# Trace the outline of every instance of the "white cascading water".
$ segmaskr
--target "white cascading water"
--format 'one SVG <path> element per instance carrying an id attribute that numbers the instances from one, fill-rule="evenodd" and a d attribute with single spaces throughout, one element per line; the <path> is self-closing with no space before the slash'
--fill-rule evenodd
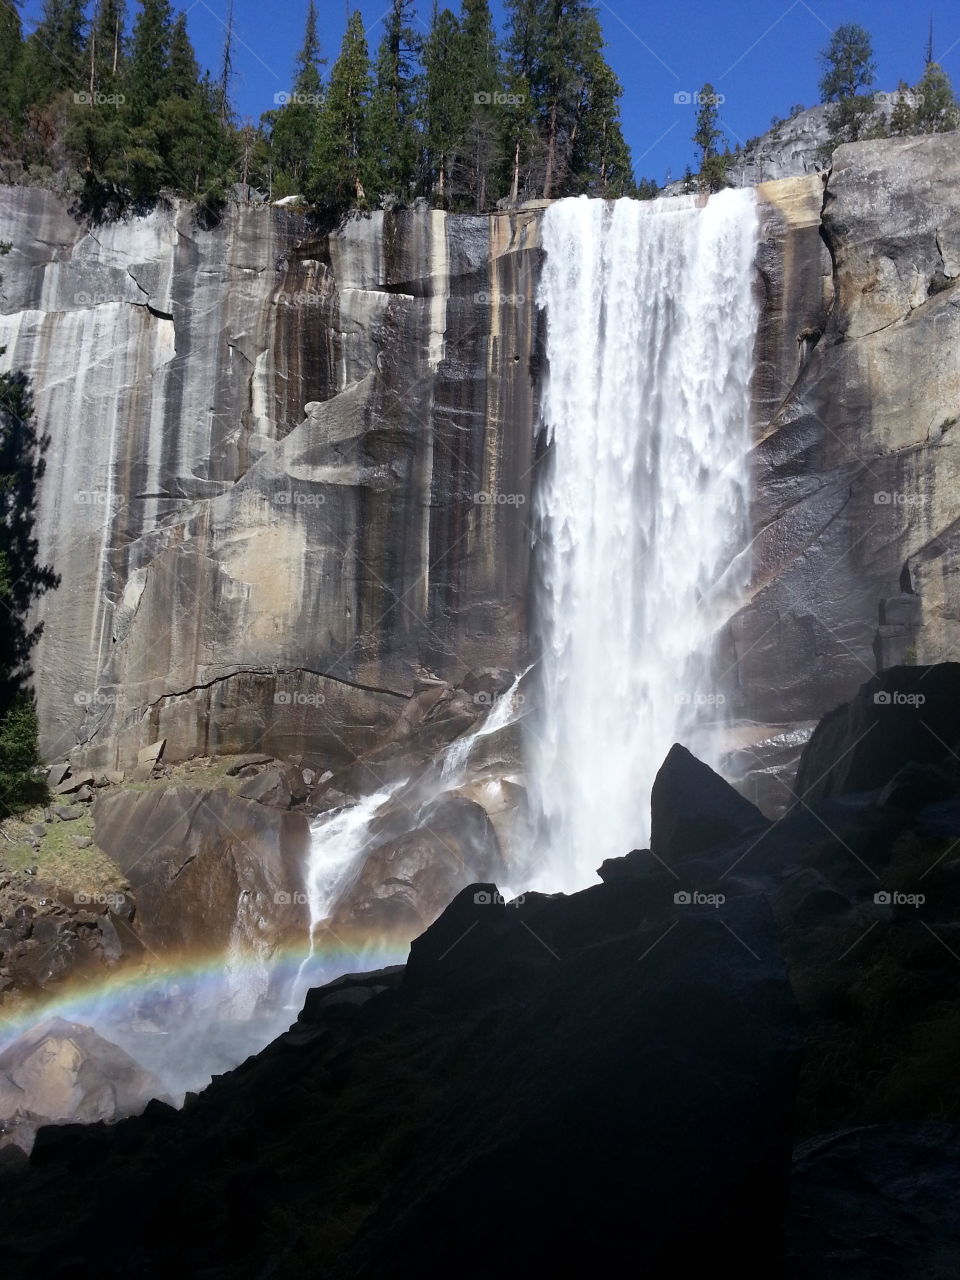
<path id="1" fill-rule="evenodd" d="M 537 614 L 541 649 L 541 711 L 528 737 L 531 796 L 539 824 L 539 881 L 545 888 L 570 890 L 589 884 L 603 858 L 620 856 L 648 840 L 650 791 L 657 770 L 674 740 L 694 747 L 694 726 L 723 713 L 711 670 L 712 636 L 735 609 L 745 575 L 747 463 L 751 374 L 758 307 L 753 288 L 758 216 L 752 191 L 727 191 L 702 204 L 696 197 L 608 203 L 582 198 L 559 201 L 545 212 L 542 231 L 545 260 L 538 301 L 546 314 L 547 380 L 541 415 L 551 450 L 537 496 L 539 574 Z"/>
<path id="2" fill-rule="evenodd" d="M 371 840 L 371 823 L 375 817 L 406 784 L 404 780 L 393 783 L 347 807 L 332 811 L 315 820 L 311 828 L 311 845 L 306 877 L 307 903 L 309 914 L 308 952 L 301 964 L 293 982 L 287 1007 L 299 1009 L 311 981 L 316 954 L 315 949 L 317 931 L 332 912 L 341 894 L 360 864 Z"/>

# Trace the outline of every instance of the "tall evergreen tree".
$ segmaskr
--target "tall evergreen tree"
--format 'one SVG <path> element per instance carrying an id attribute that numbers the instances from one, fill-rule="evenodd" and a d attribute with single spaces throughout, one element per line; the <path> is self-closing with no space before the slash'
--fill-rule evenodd
<path id="1" fill-rule="evenodd" d="M 584 62 L 577 113 L 571 139 L 570 190 L 598 196 L 617 197 L 636 193 L 629 149 L 623 136 L 619 118 L 619 104 L 623 88 L 603 55 L 604 42 L 599 20 L 593 12 L 584 21 Z"/>
<path id="2" fill-rule="evenodd" d="M 375 169 L 375 182 L 381 194 L 389 193 L 404 198 L 410 193 L 416 162 L 418 143 L 415 114 L 416 92 L 414 63 L 420 45 L 412 24 L 412 0 L 392 0 L 379 49 L 369 115 L 369 132 Z"/>
<path id="3" fill-rule="evenodd" d="M 6 4 L 0 3 L 0 111 L 6 119 L 4 123 L 8 122 L 12 124 L 16 109 L 16 95 L 17 73 L 23 49 L 22 26 L 18 10 L 19 0 L 13 0 Z"/>
<path id="4" fill-rule="evenodd" d="M 22 106 L 37 104 L 46 105 L 62 92 L 73 94 L 83 92 L 86 79 L 83 72 L 84 33 L 85 21 L 83 0 L 45 0 L 42 18 L 25 43 L 17 74 L 19 100 Z"/>
<path id="5" fill-rule="evenodd" d="M 457 60 L 460 47 L 458 19 L 449 9 L 438 10 L 435 3 L 430 28 L 422 53 L 424 72 L 420 87 L 419 111 L 423 126 L 423 149 L 421 187 L 443 207 L 448 206 L 451 194 L 451 175 L 464 131 L 465 108 L 464 99 L 464 85 Z"/>
<path id="6" fill-rule="evenodd" d="M 510 111 L 511 104 L 498 101 L 496 96 L 505 94 L 496 37 L 488 0 L 462 0 L 455 62 L 460 73 L 465 107 L 462 140 L 459 150 L 459 183 L 462 187 L 466 204 L 478 213 L 489 206 L 493 177 L 501 157 L 504 112 Z"/>
<path id="7" fill-rule="evenodd" d="M 859 24 L 843 24 L 835 30 L 829 43 L 819 54 L 822 71 L 820 89 L 822 102 L 833 104 L 827 115 L 829 139 L 827 152 L 840 143 L 858 140 L 869 130 L 875 110 L 872 96 L 861 92 L 873 84 L 876 72 L 871 39 L 868 32 Z"/>
<path id="8" fill-rule="evenodd" d="M 303 44 L 297 56 L 291 97 L 279 110 L 265 113 L 264 119 L 271 129 L 271 154 L 274 173 L 273 182 L 275 194 L 283 196 L 299 192 L 315 151 L 323 90 L 321 69 L 324 65 L 317 27 L 317 14 L 314 0 L 309 0 L 305 23 Z"/>
<path id="9" fill-rule="evenodd" d="M 706 82 L 697 96 L 698 106 L 695 132 L 692 139 L 700 152 L 700 171 L 698 177 L 698 186 L 701 191 L 715 192 L 727 185 L 728 158 L 720 153 L 718 144 L 723 135 L 718 125 L 719 115 L 718 95 L 711 83 Z"/>
<path id="10" fill-rule="evenodd" d="M 89 92 L 109 94 L 116 91 L 124 71 L 125 22 L 126 18 L 124 0 L 98 0 L 90 26 L 84 60 L 87 68 Z"/>
<path id="11" fill-rule="evenodd" d="M 47 441 L 37 436 L 27 379 L 21 372 L 0 373 L 0 614 L 4 619 L 0 631 L 0 813 L 16 812 L 45 797 L 45 787 L 35 774 L 41 763 L 37 742 L 37 724 L 30 686 L 30 655 L 43 627 L 30 621 L 31 609 L 40 596 L 60 582 L 51 566 L 42 564 L 34 529 L 38 482 L 44 471 L 43 451 Z M 0 252 L 7 253 L 9 245 L 2 245 Z"/>
<path id="12" fill-rule="evenodd" d="M 172 36 L 174 27 L 173 12 L 168 0 L 140 0 L 140 10 L 133 29 L 127 80 L 134 117 L 141 121 L 167 94 L 169 86 Z"/>
<path id="13" fill-rule="evenodd" d="M 200 71 L 186 24 L 186 15 L 181 12 L 176 17 L 170 34 L 167 78 L 164 97 L 174 97 L 189 101 L 195 98 L 200 89 Z"/>
<path id="14" fill-rule="evenodd" d="M 912 133 L 929 134 L 953 131 L 960 126 L 960 110 L 947 72 L 935 61 L 929 60 L 923 75 L 915 89 L 916 104 L 914 109 Z"/>
<path id="15" fill-rule="evenodd" d="M 369 194 L 376 181 L 369 131 L 371 84 L 368 49 L 361 14 L 355 10 L 349 17 L 339 56 L 333 67 L 318 126 L 317 142 L 304 193 L 309 200 L 328 215 L 338 215 L 353 207 L 364 208 L 369 206 Z"/>

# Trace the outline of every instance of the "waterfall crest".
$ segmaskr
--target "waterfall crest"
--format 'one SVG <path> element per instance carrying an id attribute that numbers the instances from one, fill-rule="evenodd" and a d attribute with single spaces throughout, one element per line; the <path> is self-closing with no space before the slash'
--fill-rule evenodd
<path id="1" fill-rule="evenodd" d="M 758 216 L 752 191 L 727 191 L 701 205 L 695 196 L 650 202 L 569 199 L 550 206 L 542 222 L 545 259 L 538 300 L 546 315 L 547 378 L 541 416 L 550 448 L 537 491 L 538 573 L 536 607 L 541 709 L 528 736 L 531 797 L 540 824 L 540 880 L 545 888 L 582 888 L 604 858 L 620 856 L 648 839 L 650 790 L 657 769 L 673 741 L 690 738 L 696 724 L 721 715 L 723 698 L 711 669 L 711 638 L 733 610 L 743 579 L 747 529 L 746 496 L 750 390 L 758 306 L 753 287 Z"/>

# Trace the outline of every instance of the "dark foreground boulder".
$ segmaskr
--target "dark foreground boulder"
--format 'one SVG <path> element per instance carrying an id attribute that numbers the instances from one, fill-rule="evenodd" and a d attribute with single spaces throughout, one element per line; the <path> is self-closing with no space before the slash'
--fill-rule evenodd
<path id="1" fill-rule="evenodd" d="M 798 1044 L 793 1005 L 774 928 L 762 898 L 748 895 L 717 908 L 675 904 L 672 883 L 659 895 L 628 883 L 602 884 L 570 897 L 531 895 L 507 905 L 491 883 L 466 888 L 413 947 L 407 972 L 354 977 L 310 996 L 308 1016 L 255 1058 L 215 1082 L 180 1114 L 151 1114 L 113 1126 L 68 1133 L 22 1176 L 9 1179 L 4 1274 L 95 1276 L 139 1268 L 139 1274 L 250 1277 L 487 1277 L 503 1264 L 519 1275 L 643 1275 L 649 1280 L 711 1272 L 718 1257 L 732 1257 L 745 1280 L 770 1280 L 781 1262 Z M 58 1214 L 36 1231 L 40 1184 Z"/>
<path id="2" fill-rule="evenodd" d="M 932 666 L 891 667 L 864 683 L 855 697 L 823 718 L 803 751 L 797 776 L 796 793 L 806 803 L 858 792 L 869 792 L 884 788 L 905 765 L 937 765 L 956 761 L 960 699 L 960 663 L 945 663 Z"/>
<path id="3" fill-rule="evenodd" d="M 806 1143 L 797 1151 L 788 1218 L 788 1280 L 902 1280 L 906 1276 L 937 1280 L 955 1280 L 960 1273 L 960 1130 L 956 1126 L 892 1124 L 853 1129 Z"/>
<path id="4" fill-rule="evenodd" d="M 673 744 L 654 781 L 651 798 L 651 849 L 656 856 L 673 866 L 741 836 L 761 832 L 769 825 L 763 814 L 717 774 L 680 744 Z"/>

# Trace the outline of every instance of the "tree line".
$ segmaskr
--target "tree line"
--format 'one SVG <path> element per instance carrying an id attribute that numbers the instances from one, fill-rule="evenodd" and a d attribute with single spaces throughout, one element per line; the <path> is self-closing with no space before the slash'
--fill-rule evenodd
<path id="1" fill-rule="evenodd" d="M 236 183 L 274 199 L 295 194 L 322 211 L 334 213 L 427 197 L 436 207 L 481 213 L 499 202 L 585 193 L 605 197 L 655 194 L 656 183 L 636 184 L 620 121 L 621 86 L 606 59 L 598 10 L 586 0 L 507 0 L 507 26 L 502 40 L 495 30 L 488 0 L 460 0 L 459 12 L 435 6 L 426 32 L 416 28 L 412 0 L 392 0 L 378 47 L 371 56 L 360 12 L 351 13 L 339 52 L 328 73 L 314 0 L 309 0 L 290 88 L 258 122 L 237 120 L 229 97 L 235 36 L 229 9 L 222 58 L 215 73 L 200 70 L 184 18 L 167 0 L 139 0 L 131 25 L 124 0 L 98 0 L 88 18 L 84 0 L 45 0 L 39 25 L 25 37 L 17 4 L 0 4 L 0 142 L 7 159 L 0 173 L 6 180 L 67 187 L 87 215 L 106 218 L 149 206 L 163 193 L 184 195 L 214 215 Z"/>

